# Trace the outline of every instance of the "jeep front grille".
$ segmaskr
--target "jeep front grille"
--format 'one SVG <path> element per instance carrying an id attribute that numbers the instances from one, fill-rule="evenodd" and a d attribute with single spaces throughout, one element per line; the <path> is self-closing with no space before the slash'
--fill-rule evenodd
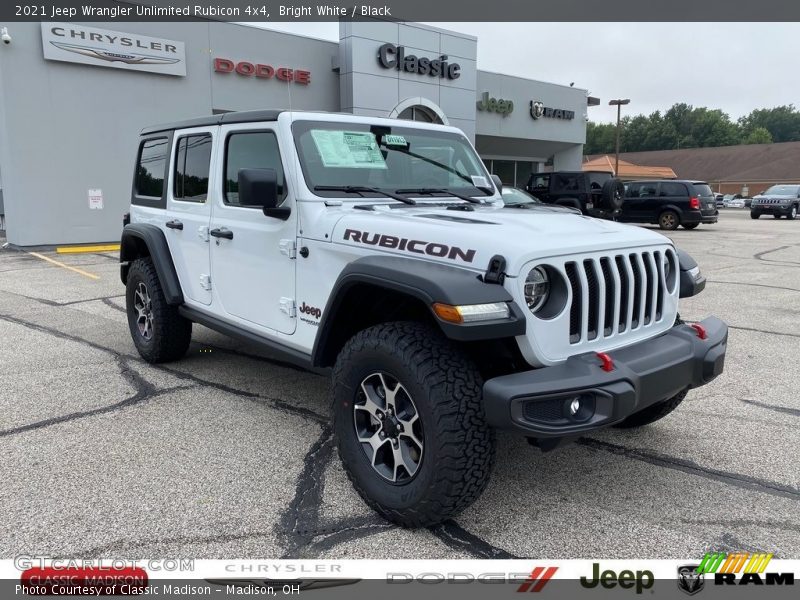
<path id="1" fill-rule="evenodd" d="M 677 260 L 672 250 L 659 249 L 584 258 L 579 261 L 569 261 L 564 264 L 565 273 L 571 293 L 569 311 L 569 341 L 572 345 L 609 338 L 650 327 L 662 321 L 665 296 L 674 295 Z M 667 281 L 664 266 L 665 258 L 672 273 Z"/>

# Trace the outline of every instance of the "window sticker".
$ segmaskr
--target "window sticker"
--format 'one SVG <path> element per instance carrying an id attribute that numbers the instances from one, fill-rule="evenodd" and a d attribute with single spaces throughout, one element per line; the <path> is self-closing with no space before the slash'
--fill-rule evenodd
<path id="1" fill-rule="evenodd" d="M 311 130 L 311 134 L 322 160 L 324 167 L 386 169 L 386 165 L 374 134 L 367 132 L 356 132 L 336 130 Z"/>
<path id="2" fill-rule="evenodd" d="M 488 182 L 484 176 L 471 176 L 472 183 L 474 187 L 481 188 L 487 188 L 491 187 Z"/>
<path id="3" fill-rule="evenodd" d="M 389 146 L 408 146 L 408 142 L 406 140 L 402 135 L 392 134 L 387 134 L 382 137 L 382 144 Z"/>

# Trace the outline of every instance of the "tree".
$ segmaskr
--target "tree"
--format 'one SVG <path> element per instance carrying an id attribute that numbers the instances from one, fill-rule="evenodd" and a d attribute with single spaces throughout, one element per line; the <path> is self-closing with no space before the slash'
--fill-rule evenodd
<path id="1" fill-rule="evenodd" d="M 772 136 L 767 128 L 761 127 L 755 127 L 744 137 L 743 142 L 745 144 L 768 144 L 773 142 Z"/>
<path id="2" fill-rule="evenodd" d="M 761 127 L 770 132 L 773 142 L 800 141 L 800 113 L 791 104 L 767 109 L 755 109 L 748 115 L 739 119 L 739 124 L 745 135 L 749 135 L 754 129 Z"/>

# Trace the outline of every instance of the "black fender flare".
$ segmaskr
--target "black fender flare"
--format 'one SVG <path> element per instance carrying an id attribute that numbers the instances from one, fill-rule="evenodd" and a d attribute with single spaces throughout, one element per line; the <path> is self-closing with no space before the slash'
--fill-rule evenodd
<path id="1" fill-rule="evenodd" d="M 674 204 L 666 204 L 660 207 L 655 212 L 655 219 L 654 223 L 658 223 L 660 216 L 665 212 L 670 211 L 675 212 L 678 216 L 679 222 L 682 222 L 682 216 L 684 211 L 679 207 Z"/>
<path id="2" fill-rule="evenodd" d="M 703 291 L 706 285 L 706 278 L 699 271 L 697 277 L 692 276 L 689 271 L 698 266 L 697 263 L 686 251 L 676 248 L 676 253 L 678 257 L 679 267 L 679 298 L 693 297 Z"/>
<path id="3" fill-rule="evenodd" d="M 507 338 L 525 334 L 526 322 L 524 314 L 516 304 L 510 294 L 502 285 L 486 283 L 475 272 L 432 262 L 393 256 L 367 256 L 351 262 L 343 269 L 333 287 L 325 307 L 312 352 L 312 363 L 316 366 L 322 366 L 326 361 L 326 350 L 332 338 L 342 304 L 349 290 L 355 285 L 364 284 L 404 294 L 420 301 L 426 306 L 446 337 L 458 341 L 472 341 Z M 431 305 L 437 302 L 453 305 L 460 305 L 505 302 L 509 304 L 510 312 L 508 319 L 462 324 L 447 323 L 435 316 Z"/>
<path id="4" fill-rule="evenodd" d="M 152 224 L 140 223 L 126 225 L 123 230 L 120 247 L 121 279 L 123 283 L 127 283 L 127 275 L 131 261 L 146 256 L 151 258 L 163 290 L 167 303 L 171 305 L 179 305 L 184 303 L 182 291 L 178 277 L 164 233 L 160 228 Z"/>

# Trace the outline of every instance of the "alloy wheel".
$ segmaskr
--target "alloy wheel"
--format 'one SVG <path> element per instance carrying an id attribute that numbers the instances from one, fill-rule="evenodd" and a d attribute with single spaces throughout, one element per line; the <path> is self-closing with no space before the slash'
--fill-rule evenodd
<path id="1" fill-rule="evenodd" d="M 136 321 L 139 333 L 146 340 L 152 340 L 153 326 L 152 302 L 147 287 L 144 282 L 140 282 L 137 287 L 134 293 L 134 308 L 137 312 Z"/>

